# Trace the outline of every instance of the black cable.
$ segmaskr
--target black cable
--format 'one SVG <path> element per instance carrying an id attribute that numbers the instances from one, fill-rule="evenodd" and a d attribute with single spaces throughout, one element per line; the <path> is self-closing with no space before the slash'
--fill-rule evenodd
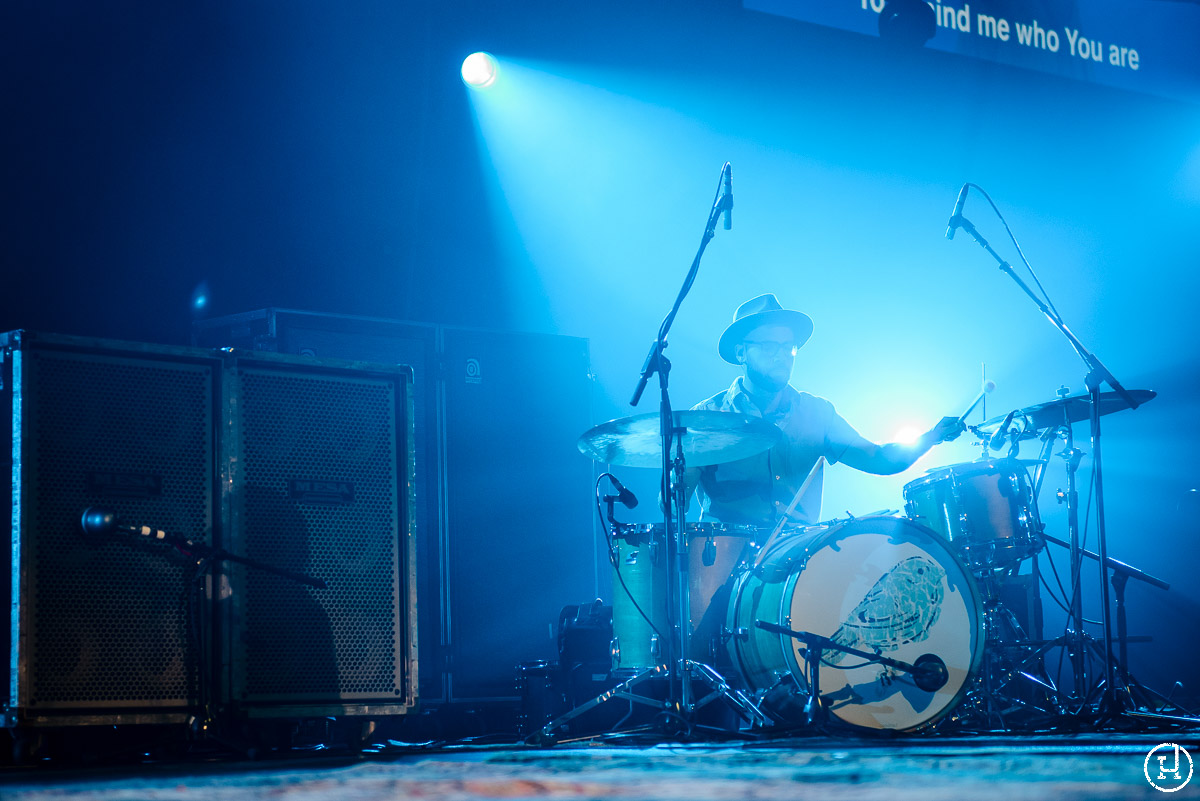
<path id="1" fill-rule="evenodd" d="M 1047 305 L 1057 318 L 1061 321 L 1061 316 L 1048 295 L 1024 254 L 1020 246 L 1000 210 L 985 190 L 976 184 L 968 183 L 968 185 L 977 189 L 985 198 L 991 206 L 1003 225 L 1021 260 L 1040 291 Z"/>
<path id="2" fill-rule="evenodd" d="M 633 606 L 658 637 L 660 642 L 665 642 L 663 635 L 638 603 L 632 592 L 627 586 L 621 573 L 620 565 L 615 555 L 615 548 L 607 522 L 604 517 L 599 489 L 601 479 L 606 477 L 615 478 L 610 472 L 604 472 L 599 475 L 595 483 L 595 504 L 598 517 L 606 539 L 608 558 L 620 585 Z"/>
<path id="3" fill-rule="evenodd" d="M 665 318 L 660 326 L 658 339 L 662 340 L 678 312 L 684 299 L 690 291 L 698 274 L 699 264 L 699 257 L 693 263 L 689 272 L 672 308 Z M 709 223 L 706 227 L 704 239 L 708 239 L 710 227 L 715 226 L 715 222 L 719 215 L 717 208 L 723 186 L 726 171 L 730 169 L 730 163 L 726 162 L 723 166 L 718 180 L 718 184 L 709 218 Z"/>
<path id="4" fill-rule="evenodd" d="M 1062 593 L 1062 600 L 1054 596 L 1053 590 L 1045 580 L 1044 576 L 1039 576 L 1042 583 L 1049 593 L 1051 598 L 1059 608 L 1063 610 L 1070 619 L 1071 613 L 1069 606 L 1069 600 L 1064 587 L 1062 583 L 1052 556 L 1047 549 L 1046 555 L 1060 592 Z M 1083 622 L 1088 624 L 1099 625 L 1101 621 L 1092 620 L 1084 617 Z"/>

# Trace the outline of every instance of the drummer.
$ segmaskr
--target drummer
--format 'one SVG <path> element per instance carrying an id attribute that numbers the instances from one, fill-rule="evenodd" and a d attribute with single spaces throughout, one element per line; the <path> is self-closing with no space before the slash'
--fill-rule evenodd
<path id="1" fill-rule="evenodd" d="M 965 429 L 956 417 L 946 417 L 911 444 L 876 444 L 861 436 L 824 398 L 794 389 L 789 383 L 797 350 L 805 344 L 814 329 L 812 319 L 801 312 L 782 308 L 773 293 L 762 295 L 740 304 L 718 343 L 718 353 L 725 361 L 744 368 L 732 385 L 694 407 L 698 410 L 726 411 L 759 417 L 778 425 L 784 438 L 770 450 L 738 461 L 686 470 L 686 498 L 697 492 L 705 520 L 773 527 L 779 520 L 822 455 L 829 464 L 840 462 L 868 474 L 889 475 L 905 471 L 935 444 L 956 438 Z M 790 516 L 789 525 L 808 525 L 820 520 L 823 472 L 820 467 Z"/>

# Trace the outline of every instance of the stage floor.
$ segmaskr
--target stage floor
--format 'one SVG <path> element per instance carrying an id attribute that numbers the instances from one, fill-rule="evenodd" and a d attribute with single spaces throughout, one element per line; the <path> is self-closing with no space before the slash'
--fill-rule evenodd
<path id="1" fill-rule="evenodd" d="M 202 798 L 208 801 L 263 799 L 366 801 L 423 798 L 470 801 L 477 799 L 677 799 L 691 801 L 739 801 L 743 799 L 932 801 L 974 799 L 1013 801 L 1052 801 L 1158 798 L 1162 793 L 1150 785 L 1145 774 L 1148 753 L 1162 742 L 1179 743 L 1195 759 L 1200 757 L 1200 734 L 1176 732 L 1151 735 L 1111 735 L 914 739 L 873 741 L 809 738 L 738 744 L 670 744 L 653 746 L 589 745 L 542 749 L 522 747 L 463 747 L 434 750 L 403 749 L 356 758 L 311 758 L 253 762 L 157 763 L 108 769 L 66 770 L 28 768 L 0 773 L 0 797 L 7 801 L 121 801 Z M 1175 798 L 1200 797 L 1200 780 L 1189 782 Z M 1157 759 L 1151 759 L 1151 778 L 1157 778 Z M 1190 764 L 1181 758 L 1184 777 Z"/>

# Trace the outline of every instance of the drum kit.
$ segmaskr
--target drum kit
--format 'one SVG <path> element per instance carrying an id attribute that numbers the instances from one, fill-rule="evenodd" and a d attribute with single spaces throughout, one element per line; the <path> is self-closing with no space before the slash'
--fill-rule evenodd
<path id="1" fill-rule="evenodd" d="M 885 511 L 803 527 L 770 529 L 720 523 L 622 524 L 612 517 L 619 495 L 607 496 L 606 526 L 614 578 L 612 661 L 617 686 L 545 725 L 539 738 L 552 741 L 585 711 L 618 698 L 656 708 L 673 735 L 689 729 L 703 706 L 724 699 L 749 727 L 775 731 L 873 732 L 1046 730 L 1073 718 L 1075 728 L 1095 705 L 1097 644 L 1083 631 L 1079 583 L 1081 559 L 1098 555 L 1073 547 L 1066 602 L 1073 610 L 1065 636 L 1044 641 L 1030 609 L 1014 607 L 1011 583 L 1037 588 L 1037 557 L 1051 543 L 1078 545 L 1079 505 L 1074 475 L 1081 458 L 1071 434 L 1072 424 L 1089 419 L 1091 396 L 1060 393 L 1055 400 L 1026 407 L 967 428 L 980 439 L 984 454 L 975 461 L 935 468 L 903 486 L 905 513 Z M 778 441 L 781 432 L 759 418 L 714 411 L 673 412 L 676 451 L 691 467 L 738 460 L 766 450 Z M 592 428 L 579 439 L 579 450 L 600 463 L 629 467 L 658 468 L 664 464 L 659 414 L 621 418 Z M 1057 495 L 1068 507 L 1071 544 L 1047 534 L 1036 500 L 1056 443 L 1068 469 L 1068 490 Z M 1123 583 L 1131 577 L 1165 588 L 1165 583 L 1110 558 L 1106 563 L 1118 592 L 1120 657 L 1116 674 L 1128 692 L 1133 683 L 1124 667 Z M 1055 648 L 1070 656 L 1072 682 L 1062 688 L 1046 666 L 1046 653 Z M 640 689 L 644 681 L 679 676 L 684 686 L 656 694 Z M 1101 416 L 1131 408 L 1125 399 L 1108 392 L 1101 397 Z M 1017 459 L 1020 442 L 1038 438 L 1043 445 L 1038 459 Z M 1139 404 L 1154 398 L 1153 391 L 1133 391 Z M 989 453 L 1007 442 L 1008 456 L 996 459 Z M 708 688 L 689 692 L 688 682 Z"/>

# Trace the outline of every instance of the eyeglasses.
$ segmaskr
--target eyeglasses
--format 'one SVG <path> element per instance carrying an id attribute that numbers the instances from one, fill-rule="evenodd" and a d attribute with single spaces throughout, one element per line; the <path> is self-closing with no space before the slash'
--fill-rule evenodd
<path id="1" fill-rule="evenodd" d="M 769 359 L 778 356 L 781 352 L 785 352 L 794 358 L 797 354 L 798 348 L 794 343 L 785 343 L 770 341 L 755 341 L 745 340 L 744 345 L 758 348 L 764 357 Z"/>

